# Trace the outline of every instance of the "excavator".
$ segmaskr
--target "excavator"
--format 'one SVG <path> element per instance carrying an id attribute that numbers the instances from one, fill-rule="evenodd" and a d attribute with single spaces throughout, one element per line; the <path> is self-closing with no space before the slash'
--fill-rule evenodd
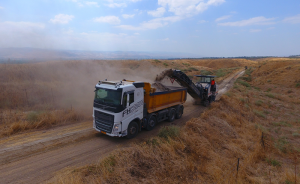
<path id="1" fill-rule="evenodd" d="M 163 71 L 161 76 L 156 76 L 156 81 L 160 81 L 161 80 L 166 76 L 167 76 L 171 79 L 176 81 L 180 86 L 187 88 L 187 91 L 190 95 L 195 100 L 195 104 L 201 104 L 207 107 L 211 102 L 215 101 L 217 93 L 217 84 L 216 84 L 212 86 L 211 81 L 217 76 L 205 75 L 195 75 L 195 77 L 197 77 L 196 83 L 193 82 L 186 74 L 179 70 L 173 69 L 170 69 Z"/>

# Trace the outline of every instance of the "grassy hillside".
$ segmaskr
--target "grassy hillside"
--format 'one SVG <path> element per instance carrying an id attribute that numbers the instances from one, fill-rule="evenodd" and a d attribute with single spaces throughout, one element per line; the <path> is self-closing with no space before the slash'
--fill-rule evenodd
<path id="1" fill-rule="evenodd" d="M 299 140 L 300 136 L 300 88 L 298 84 L 299 80 L 300 60 L 282 59 L 273 59 L 260 61 L 248 69 L 236 82 L 233 89 L 226 93 L 219 101 L 212 104 L 210 108 L 198 118 L 194 118 L 187 122 L 183 128 L 171 126 L 162 128 L 158 135 L 142 143 L 135 144 L 128 148 L 117 150 L 107 157 L 95 164 L 73 169 L 67 169 L 57 175 L 50 183 L 174 183 L 270 183 L 293 183 L 299 175 L 295 168 L 300 150 Z M 236 170 L 239 159 L 239 171 Z"/>

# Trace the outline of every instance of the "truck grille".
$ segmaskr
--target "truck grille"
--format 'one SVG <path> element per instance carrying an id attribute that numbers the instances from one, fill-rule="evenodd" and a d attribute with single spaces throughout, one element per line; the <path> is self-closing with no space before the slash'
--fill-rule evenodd
<path id="1" fill-rule="evenodd" d="M 103 131 L 107 133 L 111 133 L 112 131 L 112 130 L 114 123 L 114 116 L 112 115 L 101 112 L 95 110 L 94 112 L 95 118 L 95 123 L 96 127 L 98 130 Z"/>

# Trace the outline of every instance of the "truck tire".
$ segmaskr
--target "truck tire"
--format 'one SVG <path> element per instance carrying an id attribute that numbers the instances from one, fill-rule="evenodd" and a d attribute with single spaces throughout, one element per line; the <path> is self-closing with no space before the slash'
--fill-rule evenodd
<path id="1" fill-rule="evenodd" d="M 178 119 L 180 119 L 182 116 L 183 112 L 183 108 L 184 107 L 180 106 L 177 113 L 176 114 L 175 118 Z"/>
<path id="2" fill-rule="evenodd" d="M 125 136 L 129 139 L 134 138 L 138 133 L 139 128 L 138 125 L 135 121 L 132 121 L 129 125 L 127 131 L 127 136 Z"/>
<path id="3" fill-rule="evenodd" d="M 168 120 L 170 122 L 174 121 L 176 113 L 176 111 L 173 107 L 172 109 L 170 109 Z"/>
<path id="4" fill-rule="evenodd" d="M 148 120 L 148 124 L 147 125 L 146 130 L 150 131 L 151 130 L 155 127 L 157 121 L 155 116 L 151 116 Z"/>

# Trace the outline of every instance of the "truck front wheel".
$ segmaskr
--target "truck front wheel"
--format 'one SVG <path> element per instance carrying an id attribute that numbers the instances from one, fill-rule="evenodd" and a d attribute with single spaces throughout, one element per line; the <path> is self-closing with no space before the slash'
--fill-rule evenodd
<path id="1" fill-rule="evenodd" d="M 137 123 L 133 121 L 133 122 L 130 123 L 127 130 L 127 136 L 125 136 L 129 139 L 134 138 L 138 133 L 138 125 Z"/>

